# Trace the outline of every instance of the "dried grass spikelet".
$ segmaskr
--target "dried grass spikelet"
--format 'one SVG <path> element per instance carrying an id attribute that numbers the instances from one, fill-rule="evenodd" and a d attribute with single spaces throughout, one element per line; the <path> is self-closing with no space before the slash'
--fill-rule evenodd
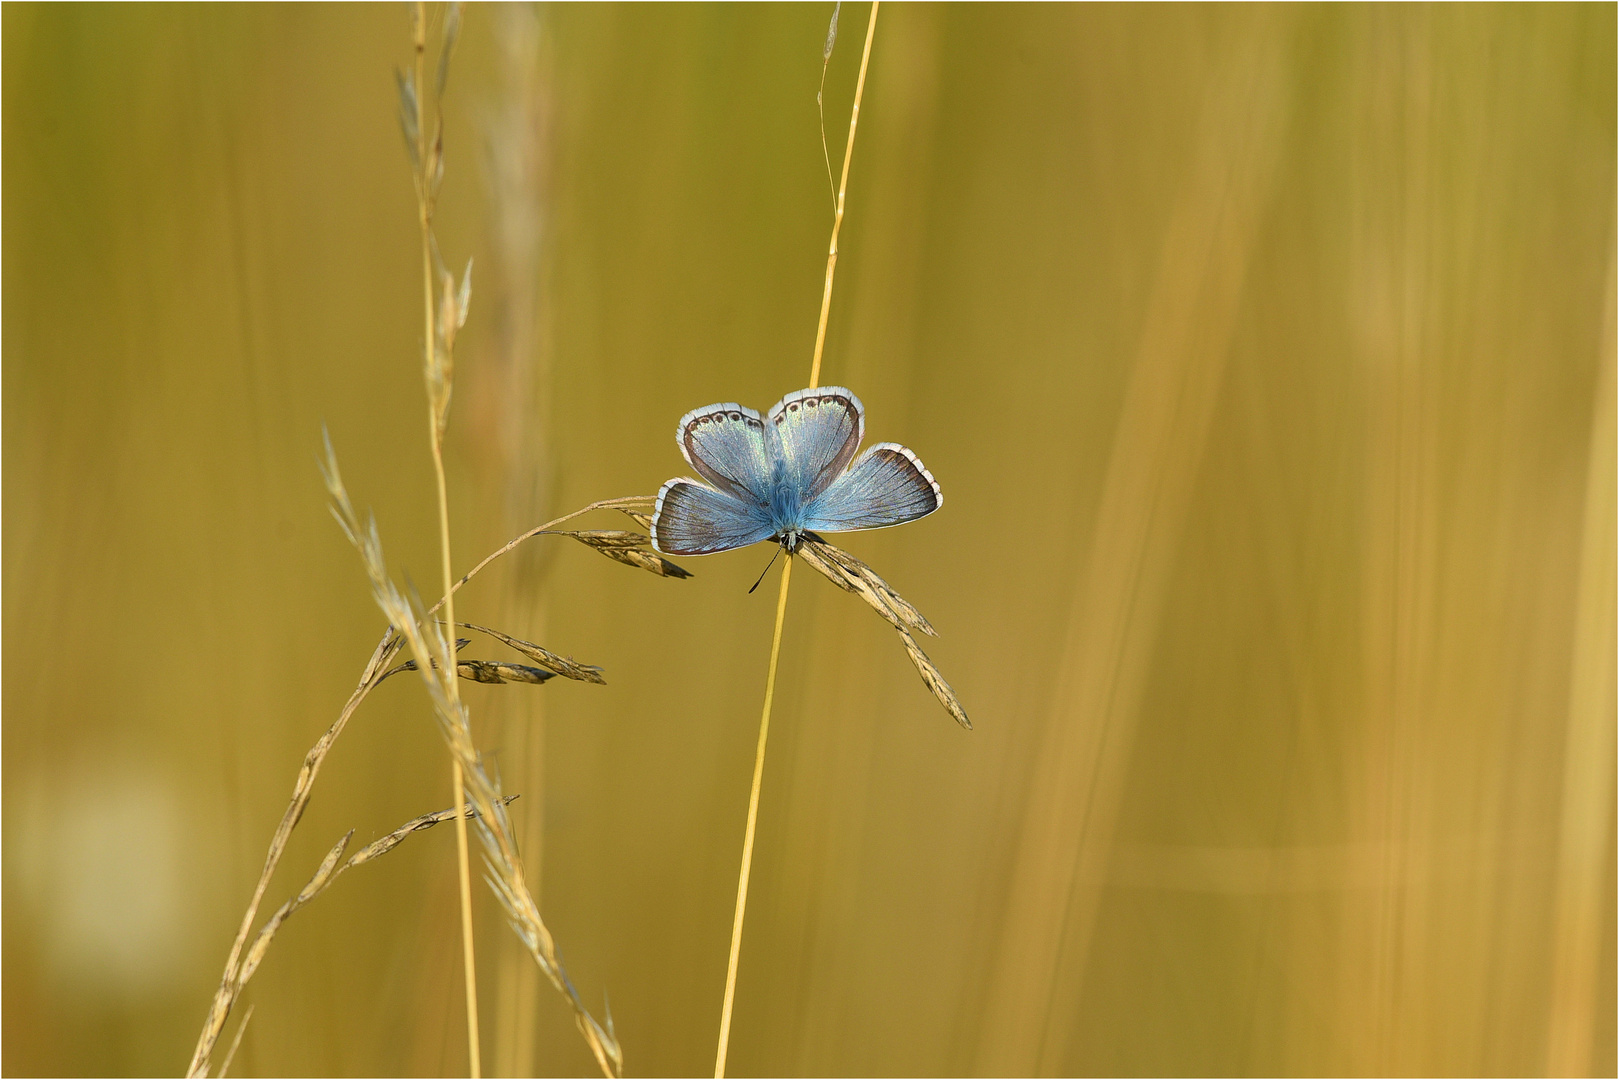
<path id="1" fill-rule="evenodd" d="M 862 598 L 896 630 L 907 653 L 919 672 L 924 683 L 950 715 L 966 729 L 971 730 L 972 725 L 958 697 L 935 665 L 918 644 L 911 631 L 919 631 L 929 636 L 937 636 L 936 632 L 918 610 L 901 596 L 865 563 L 815 534 L 807 534 L 797 550 L 798 556 L 837 586 Z"/>
<path id="2" fill-rule="evenodd" d="M 548 671 L 566 678 L 602 685 L 606 683 L 602 668 L 592 665 L 581 664 L 568 657 L 561 656 L 534 643 L 519 639 L 480 625 L 462 622 L 458 626 L 488 635 L 520 652 Z"/>
<path id="3" fill-rule="evenodd" d="M 427 690 L 443 738 L 464 772 L 467 795 L 478 814 L 476 822 L 486 864 L 485 879 L 507 912 L 508 921 L 541 970 L 572 1005 L 577 1026 L 606 1076 L 622 1075 L 622 1052 L 616 1038 L 610 1013 L 600 1023 L 588 1012 L 565 970 L 555 944 L 526 883 L 521 857 L 498 785 L 489 777 L 473 741 L 468 713 L 453 689 L 455 680 L 448 673 L 454 661 L 454 645 L 414 593 L 406 597 L 387 575 L 379 535 L 373 518 L 362 525 L 349 499 L 328 441 L 323 470 L 332 502 L 331 511 L 360 555 L 370 581 L 375 600 L 398 634 L 407 640 L 415 667 Z"/>
<path id="4" fill-rule="evenodd" d="M 861 596 L 881 615 L 897 628 L 917 630 L 930 636 L 937 636 L 936 632 L 916 608 L 903 598 L 865 563 L 815 534 L 807 534 L 798 552 L 807 562 L 839 587 Z"/>
<path id="5" fill-rule="evenodd" d="M 555 672 L 528 666 L 503 662 L 480 660 L 458 660 L 456 666 L 458 676 L 469 681 L 488 684 L 500 684 L 510 682 L 518 682 L 539 685 L 556 676 Z M 406 671 L 416 671 L 420 668 L 415 660 L 409 660 L 387 672 L 384 678 Z"/>
<path id="6" fill-rule="evenodd" d="M 417 94 L 413 76 L 406 70 L 400 69 L 395 72 L 399 101 L 399 119 L 401 131 L 412 166 L 412 175 L 420 175 L 419 138 Z"/>
<path id="7" fill-rule="evenodd" d="M 439 283 L 439 311 L 434 327 L 436 342 L 430 355 L 426 375 L 438 440 L 442 441 L 447 425 L 453 389 L 454 348 L 457 335 L 467 320 L 470 304 L 472 259 L 468 259 L 459 286 L 447 269 L 443 268 L 435 240 L 432 245 L 433 257 Z"/>
<path id="8" fill-rule="evenodd" d="M 965 729 L 972 730 L 972 724 L 953 689 L 907 630 L 899 628 L 898 633 L 909 657 L 918 670 L 925 684 L 944 708 Z"/>
<path id="9" fill-rule="evenodd" d="M 688 578 L 692 576 L 689 571 L 659 555 L 652 547 L 650 537 L 641 533 L 619 530 L 576 531 L 565 530 L 555 533 L 571 537 L 611 559 L 667 577 Z M 638 520 L 642 515 L 630 514 Z"/>
<path id="10" fill-rule="evenodd" d="M 513 682 L 540 684 L 554 677 L 556 673 L 529 666 L 495 661 L 472 660 L 458 662 L 457 670 L 460 677 L 481 683 L 494 684 Z"/>
<path id="11" fill-rule="evenodd" d="M 424 367 L 436 447 L 441 444 L 447 424 L 452 394 L 455 337 L 467 319 L 471 288 L 469 259 L 459 286 L 444 265 L 431 227 L 444 174 L 443 99 L 450 63 L 460 29 L 461 4 L 450 3 L 443 23 L 436 75 L 429 98 L 422 98 L 420 60 L 426 37 L 425 12 L 421 4 L 413 10 L 413 37 L 417 47 L 418 71 L 403 69 L 396 73 L 400 121 L 418 199 L 418 212 L 422 233 L 426 278 L 428 338 L 424 343 Z M 427 140 L 422 139 L 428 103 L 431 107 L 432 135 Z M 437 312 L 432 297 L 437 282 Z"/>
<path id="12" fill-rule="evenodd" d="M 479 683 L 494 684 L 513 682 L 540 684 L 556 676 L 557 672 L 523 665 L 494 661 L 457 659 L 456 669 L 459 677 Z M 378 682 L 405 671 L 417 671 L 418 666 L 415 660 L 408 660 L 386 672 Z M 471 639 L 456 639 L 455 648 L 457 653 L 469 643 Z M 538 650 L 538 646 L 531 647 Z"/>

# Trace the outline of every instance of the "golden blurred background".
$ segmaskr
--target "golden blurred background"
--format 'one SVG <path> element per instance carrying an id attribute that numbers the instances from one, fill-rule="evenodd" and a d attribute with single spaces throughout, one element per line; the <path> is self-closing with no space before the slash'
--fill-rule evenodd
<path id="1" fill-rule="evenodd" d="M 856 599 L 801 571 L 790 597 L 730 1053 L 731 1074 L 1611 1074 L 1615 1073 L 1615 6 L 887 6 L 881 8 L 855 154 L 823 378 L 864 398 L 870 437 L 913 447 L 947 492 L 943 512 L 905 528 L 844 538 L 939 627 L 928 647 L 976 722 L 962 732 L 929 696 L 888 629 Z M 394 67 L 409 60 L 402 6 L 4 6 L 4 1071 L 11 1074 L 173 1074 L 183 1070 L 299 761 L 345 700 L 382 628 L 357 559 L 329 517 L 315 459 L 327 424 L 356 502 L 375 511 L 391 567 L 430 590 L 438 565 L 420 357 L 415 202 L 395 113 Z M 686 473 L 669 436 L 683 411 L 720 399 L 764 407 L 807 381 L 832 211 L 815 105 L 830 6 L 470 7 L 450 74 L 439 237 L 449 264 L 476 259 L 450 435 L 454 561 L 460 569 L 544 517 Z M 543 540 L 474 581 L 457 612 L 607 668 L 609 685 L 466 686 L 480 738 L 510 791 L 540 903 L 586 1002 L 610 1005 L 631 1075 L 706 1074 L 712 1061 L 775 590 L 747 593 L 766 548 L 686 561 L 694 580 L 664 580 Z M 451 829 L 436 829 L 343 878 L 284 927 L 228 1028 L 255 1006 L 232 1074 L 458 1074 L 467 1068 Z M 399 678 L 372 695 L 335 749 L 265 904 L 291 896 L 343 831 L 363 842 L 451 801 L 447 759 L 419 685 Z M 590 1074 L 587 1050 L 481 890 L 477 895 L 484 1065 L 491 1074 Z M 826 80 L 827 141 L 837 168 L 868 9 L 851 5 Z"/>

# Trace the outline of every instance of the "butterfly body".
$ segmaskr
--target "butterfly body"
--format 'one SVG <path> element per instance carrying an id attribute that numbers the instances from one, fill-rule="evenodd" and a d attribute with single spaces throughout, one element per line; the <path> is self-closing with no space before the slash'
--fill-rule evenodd
<path id="1" fill-rule="evenodd" d="M 777 464 L 773 470 L 768 506 L 769 515 L 775 535 L 780 536 L 790 552 L 795 549 L 805 530 L 802 525 L 803 509 L 801 494 L 797 487 L 791 483 L 784 466 Z"/>
<path id="2" fill-rule="evenodd" d="M 764 415 L 736 403 L 720 403 L 686 413 L 676 431 L 682 455 L 703 479 L 677 478 L 666 482 L 658 494 L 651 535 L 656 549 L 667 554 L 696 555 L 734 549 L 772 538 L 792 553 L 809 532 L 834 532 L 886 527 L 917 519 L 943 505 L 940 487 L 911 451 L 894 443 L 877 444 L 855 459 L 864 431 L 864 409 L 857 396 L 843 387 L 803 389 L 787 395 Z"/>

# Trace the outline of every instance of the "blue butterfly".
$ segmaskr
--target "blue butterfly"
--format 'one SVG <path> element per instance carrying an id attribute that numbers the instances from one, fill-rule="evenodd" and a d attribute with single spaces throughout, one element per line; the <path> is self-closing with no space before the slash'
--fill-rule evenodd
<path id="1" fill-rule="evenodd" d="M 702 555 L 743 547 L 774 538 L 791 554 L 809 533 L 881 528 L 916 520 L 943 505 L 940 487 L 911 450 L 894 443 L 878 443 L 856 459 L 855 454 L 864 435 L 864 408 L 856 395 L 841 386 L 798 390 L 785 396 L 763 416 L 737 403 L 719 403 L 688 412 L 679 422 L 677 442 L 686 461 L 707 483 L 689 478 L 671 479 L 658 492 L 651 530 L 653 547 L 663 554 Z"/>

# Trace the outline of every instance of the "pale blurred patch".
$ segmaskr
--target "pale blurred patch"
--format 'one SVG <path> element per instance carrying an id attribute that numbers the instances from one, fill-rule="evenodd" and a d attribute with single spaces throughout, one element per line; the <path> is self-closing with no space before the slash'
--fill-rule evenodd
<path id="1" fill-rule="evenodd" d="M 77 766 L 48 780 L 38 779 L 8 793 L 7 812 L 16 839 L 5 848 L 8 891 L 36 922 L 46 984 L 57 994 L 103 999 L 172 991 L 187 972 L 198 943 L 189 931 L 202 904 L 214 897 L 185 879 L 183 851 L 196 846 L 196 829 L 189 825 L 178 786 L 155 776 L 135 761 L 103 760 L 89 767 Z"/>

